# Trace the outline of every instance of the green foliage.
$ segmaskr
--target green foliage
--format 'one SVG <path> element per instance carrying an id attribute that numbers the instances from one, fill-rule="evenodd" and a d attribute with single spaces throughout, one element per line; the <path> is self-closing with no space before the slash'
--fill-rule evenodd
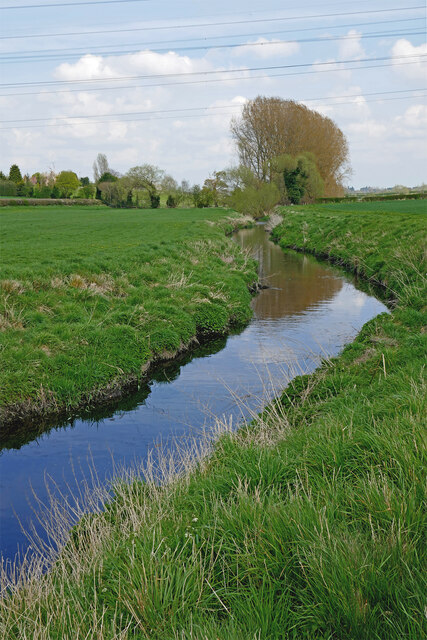
<path id="1" fill-rule="evenodd" d="M 75 190 L 79 187 L 80 183 L 78 178 L 76 174 L 72 171 L 61 171 L 57 177 L 55 184 L 61 193 L 62 197 L 69 198 Z"/>
<path id="2" fill-rule="evenodd" d="M 118 177 L 110 172 L 111 171 L 105 171 L 100 177 L 98 181 L 98 183 L 108 182 L 109 183 L 118 181 Z"/>
<path id="3" fill-rule="evenodd" d="M 209 204 L 202 206 L 210 206 L 210 204 L 217 207 L 217 206 L 226 204 L 228 197 L 228 186 L 226 180 L 226 171 L 215 171 L 210 177 L 206 179 L 201 193 L 205 192 L 205 199 L 209 192 Z"/>
<path id="4" fill-rule="evenodd" d="M 166 206 L 169 208 L 176 208 L 177 204 L 176 199 L 172 194 L 169 194 L 166 201 Z"/>
<path id="5" fill-rule="evenodd" d="M 156 209 L 159 208 L 160 204 L 160 195 L 153 191 L 151 192 L 150 193 L 150 201 L 151 207 L 152 209 Z"/>
<path id="6" fill-rule="evenodd" d="M 53 189 L 46 185 L 44 185 L 37 188 L 36 186 L 34 189 L 33 196 L 37 198 L 48 198 L 55 197 L 55 196 L 52 195 Z M 58 187 L 56 187 L 58 195 L 56 197 L 59 197 L 61 192 L 60 191 Z"/>
<path id="7" fill-rule="evenodd" d="M 0 196 L 16 196 L 17 194 L 17 186 L 15 182 L 10 180 L 0 180 Z"/>
<path id="8" fill-rule="evenodd" d="M 162 179 L 164 176 L 164 171 L 155 165 L 145 164 L 144 165 L 132 167 L 126 174 L 126 176 L 130 181 L 133 188 L 145 189 L 146 188 L 150 189 L 154 187 L 160 186 Z"/>
<path id="9" fill-rule="evenodd" d="M 201 189 L 199 185 L 194 185 L 192 191 L 193 203 L 196 208 L 204 208 L 208 207 L 213 206 L 214 200 L 214 194 L 211 188 L 205 186 Z"/>
<path id="10" fill-rule="evenodd" d="M 87 184 L 82 186 L 76 191 L 75 196 L 76 198 L 80 198 L 89 199 L 94 198 L 96 193 L 96 186 L 92 184 Z"/>
<path id="11" fill-rule="evenodd" d="M 269 213 L 280 200 L 280 191 L 274 183 L 269 184 L 263 184 L 259 187 L 248 187 L 242 190 L 236 188 L 231 197 L 231 204 L 233 208 L 240 212 L 251 215 L 256 218 L 262 217 L 264 214 Z"/>
<path id="12" fill-rule="evenodd" d="M 288 154 L 285 154 L 272 159 L 269 163 L 269 170 L 273 180 L 283 194 L 283 201 L 287 200 L 293 204 L 299 204 L 302 200 L 309 201 L 313 201 L 323 193 L 324 189 L 324 183 L 322 179 L 316 163 L 316 159 L 313 153 L 306 152 L 294 157 Z"/>
<path id="13" fill-rule="evenodd" d="M 13 164 L 10 168 L 9 173 L 9 180 L 15 183 L 16 184 L 18 184 L 23 181 L 22 176 L 20 170 L 17 164 Z"/>

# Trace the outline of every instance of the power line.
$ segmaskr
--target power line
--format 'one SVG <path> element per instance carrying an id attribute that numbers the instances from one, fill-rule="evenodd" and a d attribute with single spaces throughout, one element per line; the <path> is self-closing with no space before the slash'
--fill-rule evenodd
<path id="1" fill-rule="evenodd" d="M 217 26 L 224 26 L 270 22 L 278 22 L 294 20 L 303 20 L 333 17 L 339 17 L 379 13 L 386 13 L 403 11 L 407 12 L 421 9 L 425 9 L 425 5 L 418 5 L 409 7 L 401 7 L 390 9 L 366 10 L 364 11 L 331 13 L 327 14 L 305 15 L 286 17 L 264 18 L 235 21 L 230 21 L 199 23 L 176 24 L 167 26 L 157 26 L 134 28 L 106 30 L 67 32 L 63 33 L 59 32 L 44 34 L 36 34 L 5 36 L 0 36 L 0 39 L 20 39 L 73 36 L 103 34 L 119 33 L 141 31 L 151 31 L 179 29 L 195 28 Z"/>
<path id="2" fill-rule="evenodd" d="M 232 69 L 185 72 L 161 74 L 155 74 L 135 76 L 125 76 L 90 79 L 62 80 L 54 81 L 43 81 L 12 83 L 3 83 L 0 87 L 7 88 L 29 86 L 44 86 L 93 83 L 142 79 L 187 77 L 194 76 L 210 76 L 214 74 L 229 74 L 243 72 L 260 71 L 282 69 L 324 66 L 347 64 L 357 62 L 353 59 L 342 60 L 281 65 L 274 65 L 262 67 L 251 67 Z M 378 57 L 362 58 L 357 60 L 358 63 L 390 60 L 389 56 Z M 399 56 L 399 59 L 419 58 L 423 57 L 427 54 L 412 54 Z"/>
<path id="3" fill-rule="evenodd" d="M 397 19 L 356 23 L 350 23 L 338 25 L 330 25 L 288 30 L 283 29 L 274 31 L 267 31 L 236 34 L 225 34 L 217 36 L 211 36 L 195 38 L 190 38 L 161 41 L 151 41 L 140 43 L 127 43 L 112 45 L 117 47 L 126 46 L 147 46 L 163 44 L 173 46 L 177 43 L 185 42 L 186 43 L 200 41 L 206 42 L 208 41 L 229 38 L 243 37 L 266 36 L 276 35 L 289 33 L 315 31 L 327 29 L 348 28 L 352 28 L 364 26 L 383 25 L 397 22 L 401 23 L 406 22 L 414 22 L 422 19 L 422 16 L 413 18 Z M 84 47 L 71 47 L 59 49 L 48 49 L 28 50 L 21 54 L 54 53 L 76 52 L 78 51 L 87 52 L 87 45 Z M 90 49 L 101 49 L 107 45 L 92 45 Z"/>
<path id="4" fill-rule="evenodd" d="M 89 114 L 81 115 L 53 116 L 46 118 L 39 118 L 0 120 L 0 124 L 15 122 L 39 122 L 53 120 L 86 119 L 103 117 L 123 117 L 137 115 L 148 115 L 202 110 L 215 109 L 221 109 L 234 106 L 232 103 L 227 105 L 183 108 L 167 109 L 151 111 L 136 111 L 128 112 L 110 113 L 87 115 Z M 345 98 L 355 98 L 359 97 L 385 95 L 407 93 L 412 93 L 422 91 L 427 91 L 427 87 L 421 88 L 396 90 L 388 91 L 374 92 L 362 94 L 361 93 L 346 95 Z M 342 96 L 325 96 L 327 97 L 307 98 L 301 98 L 297 102 L 307 102 L 339 99 Z M 234 105 L 240 108 L 242 104 Z"/>
<path id="5" fill-rule="evenodd" d="M 45 95 L 65 93 L 101 91 L 124 90 L 165 86 L 166 87 L 179 85 L 179 86 L 236 81 L 249 80 L 295 76 L 322 73 L 335 72 L 338 70 L 331 67 L 327 69 L 320 69 L 290 73 L 268 74 L 263 74 L 255 76 L 243 76 L 230 78 L 218 78 L 179 82 L 155 83 L 139 85 L 128 85 L 90 88 L 86 88 L 33 92 L 14 93 L 0 94 L 0 97 L 12 97 L 16 96 Z M 340 70 L 364 70 L 396 66 L 402 66 L 412 64 L 416 64 L 419 60 L 411 60 L 407 62 L 398 62 L 394 61 L 388 64 L 368 65 L 363 67 L 359 66 L 354 66 L 346 67 Z M 426 54 L 424 54 L 416 58 L 425 57 Z"/>
<path id="6" fill-rule="evenodd" d="M 70 126 L 75 126 L 91 124 L 112 124 L 117 122 L 120 123 L 121 121 L 113 120 L 103 121 L 80 122 L 74 123 L 66 122 L 58 124 L 29 125 L 5 127 L 0 127 L 0 131 L 6 130 L 23 129 L 59 127 Z M 180 115 L 143 118 L 128 120 L 123 121 L 125 123 L 131 123 L 157 120 L 178 119 L 189 119 L 205 117 L 211 117 L 215 115 L 235 115 L 234 112 L 219 112 L 212 114 L 202 114 Z M 386 98 L 382 98 L 371 100 L 366 100 L 366 102 L 377 102 L 398 100 L 407 99 L 412 99 L 413 96 L 396 96 L 398 97 Z M 336 105 L 354 105 L 354 102 L 341 101 L 332 104 Z M 427 97 L 427 93 L 422 95 L 414 97 Z M 225 109 L 229 107 L 221 107 Z"/>
<path id="7" fill-rule="evenodd" d="M 45 4 L 22 5 L 15 5 L 0 7 L 0 10 L 14 10 L 21 9 L 44 8 L 52 8 L 68 6 L 72 7 L 76 6 L 87 5 L 112 4 L 120 4 L 134 2 L 147 2 L 151 0 L 86 0 L 88 1 L 67 2 L 63 2 L 55 4 L 51 4 L 43 3 Z"/>
<path id="8" fill-rule="evenodd" d="M 257 47 L 276 46 L 282 44 L 323 42 L 340 41 L 363 38 L 369 38 L 392 37 L 410 35 L 423 35 L 425 31 L 413 31 L 399 32 L 393 31 L 363 34 L 349 34 L 337 36 L 327 36 L 323 37 L 273 41 L 249 43 L 244 42 L 223 44 L 213 46 L 204 44 L 202 45 L 177 47 L 176 50 L 183 51 L 208 50 L 212 48 L 217 49 L 223 49 L 243 47 Z M 170 47 L 140 51 L 140 49 L 133 50 L 99 52 L 98 55 L 127 55 L 137 53 L 143 55 L 148 55 L 152 53 L 162 53 L 170 51 Z M 23 54 L 17 54 L 21 57 L 16 58 L 12 57 L 15 54 L 8 54 L 0 56 L 0 61 L 3 60 L 9 62 L 24 62 L 28 60 L 35 61 L 35 56 L 26 52 Z M 38 60 L 55 59 L 66 59 L 72 57 L 81 56 L 81 53 L 64 55 L 52 54 L 36 56 Z"/>

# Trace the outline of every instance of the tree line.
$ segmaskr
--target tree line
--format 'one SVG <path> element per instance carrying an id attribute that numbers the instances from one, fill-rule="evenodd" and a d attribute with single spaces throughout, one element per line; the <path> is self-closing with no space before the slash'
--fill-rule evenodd
<path id="1" fill-rule="evenodd" d="M 99 153 L 93 165 L 93 182 L 87 177 L 79 178 L 74 171 L 62 171 L 57 175 L 53 172 L 22 176 L 18 166 L 13 164 L 7 177 L 0 172 L 0 195 L 13 195 L 33 197 L 96 198 L 111 206 L 118 207 L 157 208 L 161 203 L 170 208 L 192 205 L 196 207 L 227 206 L 258 216 L 270 210 L 277 204 L 308 202 L 320 197 L 344 196 L 343 180 L 350 173 L 348 144 L 343 133 L 331 119 L 297 102 L 276 97 L 259 96 L 245 104 L 239 117 L 231 119 L 231 134 L 236 145 L 240 165 L 214 172 L 200 185 L 191 185 L 186 179 L 180 183 L 157 166 L 144 164 L 133 167 L 123 175 L 111 168 L 105 154 Z"/>

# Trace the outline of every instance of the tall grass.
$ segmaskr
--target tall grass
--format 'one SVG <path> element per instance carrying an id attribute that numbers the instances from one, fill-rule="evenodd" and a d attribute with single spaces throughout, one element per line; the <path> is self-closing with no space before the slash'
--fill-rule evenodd
<path id="1" fill-rule="evenodd" d="M 224 232 L 244 222 L 225 210 L 114 210 L 104 207 L 57 208 L 29 207 L 25 210 L 6 208 L 0 211 L 2 234 L 0 289 L 0 330 L 2 341 L 2 365 L 0 373 L 0 396 L 3 423 L 18 423 L 26 419 L 39 419 L 60 412 L 68 416 L 74 411 L 117 396 L 126 386 L 136 388 L 149 364 L 158 359 L 166 359 L 188 346 L 196 337 L 209 332 L 226 333 L 230 325 L 245 323 L 251 316 L 248 286 L 257 279 L 254 264 Z"/>
<path id="2" fill-rule="evenodd" d="M 356 341 L 312 375 L 297 377 L 265 412 L 235 432 L 227 422 L 217 423 L 217 436 L 152 460 L 145 469 L 127 473 L 108 490 L 100 489 L 87 497 L 94 513 L 87 515 L 67 534 L 69 522 L 57 527 L 60 549 L 49 572 L 42 575 L 43 559 L 28 561 L 28 565 L 3 575 L 3 598 L 0 603 L 0 635 L 5 638 L 33 638 L 40 639 L 127 638 L 235 640 L 258 639 L 419 639 L 425 637 L 425 491 L 425 311 L 419 302 L 425 284 L 423 264 L 400 258 L 401 278 L 392 276 L 398 304 L 392 315 L 383 314 L 366 324 Z M 349 263 L 349 254 L 370 266 L 379 257 L 369 252 L 378 231 L 378 253 L 389 244 L 397 226 L 381 219 L 366 221 L 366 236 L 357 219 L 346 218 L 344 234 L 340 214 L 310 209 L 285 214 L 285 223 L 275 231 L 281 242 L 326 253 L 335 241 L 335 255 Z M 400 250 L 403 256 L 421 248 L 422 240 L 406 230 L 414 224 L 408 216 L 402 220 Z M 381 281 L 387 276 L 387 256 L 383 268 L 371 275 Z M 351 245 L 357 232 L 358 253 Z M 329 224 L 329 234 L 318 232 Z"/>

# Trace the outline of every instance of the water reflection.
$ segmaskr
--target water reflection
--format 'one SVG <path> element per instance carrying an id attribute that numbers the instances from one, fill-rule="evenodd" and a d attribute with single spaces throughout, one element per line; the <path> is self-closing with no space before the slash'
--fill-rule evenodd
<path id="1" fill-rule="evenodd" d="M 263 226 L 258 225 L 253 229 L 242 230 L 238 235 L 238 241 L 242 247 L 250 251 L 259 264 L 259 271 L 262 282 L 270 287 L 255 299 L 253 305 L 254 311 L 257 318 L 281 319 L 285 316 L 299 314 L 317 306 L 320 302 L 324 303 L 334 297 L 344 284 L 342 278 L 337 276 L 334 272 L 310 257 L 292 252 L 284 252 L 279 246 L 272 244 L 264 230 Z"/>
<path id="2" fill-rule="evenodd" d="M 311 371 L 325 354 L 334 355 L 355 336 L 365 322 L 386 309 L 382 303 L 358 290 L 340 273 L 309 257 L 290 252 L 286 253 L 269 241 L 262 227 L 238 232 L 236 239 L 244 249 L 252 251 L 259 261 L 261 276 L 271 288 L 261 291 L 253 301 L 254 319 L 240 334 L 219 340 L 159 369 L 149 382 L 137 393 L 114 406 L 94 412 L 84 418 L 60 425 L 42 433 L 35 425 L 32 430 L 24 429 L 4 441 L 5 447 L 0 456 L 0 548 L 5 557 L 13 557 L 18 545 L 25 547 L 26 543 L 14 511 L 26 528 L 32 515 L 30 484 L 42 500 L 46 500 L 45 473 L 52 477 L 60 490 L 67 494 L 67 484 L 79 483 L 87 468 L 88 451 L 100 479 L 112 471 L 113 462 L 131 464 L 135 458 L 143 460 L 160 439 L 167 441 L 171 436 L 184 437 L 212 424 L 213 416 L 232 415 L 234 424 L 250 412 L 261 410 L 267 400 L 266 392 L 283 387 L 290 377 L 298 373 Z"/>

